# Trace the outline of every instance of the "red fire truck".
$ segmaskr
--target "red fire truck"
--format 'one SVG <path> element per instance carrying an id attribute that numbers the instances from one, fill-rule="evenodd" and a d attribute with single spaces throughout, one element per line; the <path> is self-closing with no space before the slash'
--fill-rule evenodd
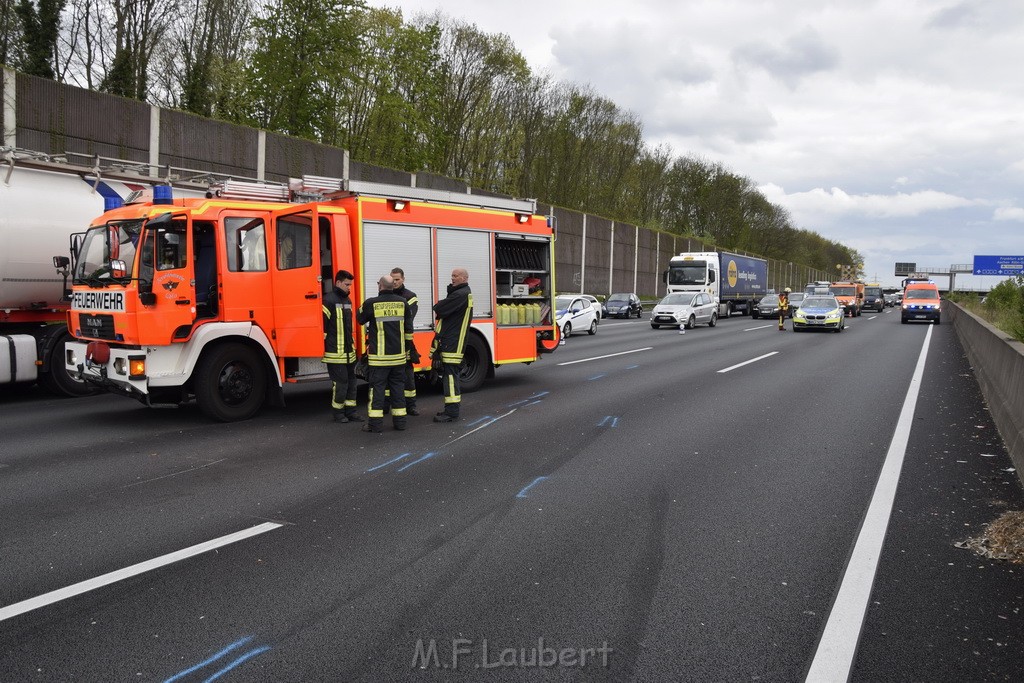
<path id="1" fill-rule="evenodd" d="M 325 378 L 321 300 L 340 268 L 354 273 L 353 304 L 376 294 L 376 280 L 396 266 L 406 271 L 406 285 L 421 301 L 413 339 L 428 371 L 432 333 L 431 304 L 444 296 L 452 267 L 467 268 L 474 299 L 473 322 L 466 343 L 462 378 L 464 391 L 474 390 L 503 363 L 531 363 L 558 346 L 558 331 L 553 317 L 554 262 L 552 221 L 536 212 L 536 202 L 356 181 L 309 177 L 284 185 L 227 180 L 212 187 L 206 198 L 173 198 L 170 186 L 155 186 L 152 200 L 109 210 L 93 221 L 74 257 L 72 299 L 67 324 L 75 340 L 66 344 L 65 361 L 70 373 L 89 384 L 151 404 L 195 400 L 207 416 L 224 422 L 251 418 L 265 402 L 282 405 L 284 383 Z M 523 287 L 527 278 L 540 279 L 540 287 Z"/>

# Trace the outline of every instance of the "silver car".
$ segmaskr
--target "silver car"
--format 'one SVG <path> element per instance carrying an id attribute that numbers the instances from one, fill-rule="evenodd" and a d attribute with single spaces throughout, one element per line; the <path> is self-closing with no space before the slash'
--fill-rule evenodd
<path id="1" fill-rule="evenodd" d="M 652 310 L 651 327 L 658 330 L 661 326 L 684 327 L 691 329 L 697 324 L 706 324 L 710 327 L 714 327 L 717 323 L 718 315 L 718 306 L 708 293 L 684 293 L 676 292 L 665 296 Z"/>

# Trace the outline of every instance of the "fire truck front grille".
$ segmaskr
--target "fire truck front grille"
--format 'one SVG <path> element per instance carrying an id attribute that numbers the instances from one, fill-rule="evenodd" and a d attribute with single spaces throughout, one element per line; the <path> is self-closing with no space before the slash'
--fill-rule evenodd
<path id="1" fill-rule="evenodd" d="M 81 332 L 84 337 L 99 339 L 104 339 L 113 340 L 115 337 L 113 316 L 108 314 L 80 314 L 80 320 Z"/>

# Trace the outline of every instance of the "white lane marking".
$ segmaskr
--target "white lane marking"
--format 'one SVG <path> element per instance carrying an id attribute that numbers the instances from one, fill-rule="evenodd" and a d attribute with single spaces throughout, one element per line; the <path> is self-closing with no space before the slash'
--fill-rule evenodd
<path id="1" fill-rule="evenodd" d="M 257 526 L 214 539 L 81 582 L 32 598 L 22 601 L 0 609 L 0 621 L 55 603 L 151 570 L 213 550 L 281 527 L 280 523 L 267 522 Z"/>
<path id="2" fill-rule="evenodd" d="M 805 681 L 846 683 L 849 678 L 885 537 L 913 421 L 932 331 L 929 326 L 901 411 L 899 419 L 876 485 L 842 581 Z"/>
<path id="3" fill-rule="evenodd" d="M 775 351 L 749 360 L 718 371 L 716 372 L 721 373 L 725 373 L 730 371 L 744 366 L 775 355 L 780 352 Z"/>
<path id="4" fill-rule="evenodd" d="M 645 347 L 637 349 L 616 353 L 566 362 L 557 364 L 560 366 L 564 366 L 596 360 L 618 356 L 644 351 L 652 349 L 654 347 Z"/>
<path id="5" fill-rule="evenodd" d="M 747 332 L 745 331 L 752 331 L 774 327 L 774 325 L 765 325 L 760 327 L 748 328 L 741 331 Z"/>
<path id="6" fill-rule="evenodd" d="M 867 319 L 869 320 L 873 320 L 878 317 L 876 314 L 875 316 L 871 316 Z"/>

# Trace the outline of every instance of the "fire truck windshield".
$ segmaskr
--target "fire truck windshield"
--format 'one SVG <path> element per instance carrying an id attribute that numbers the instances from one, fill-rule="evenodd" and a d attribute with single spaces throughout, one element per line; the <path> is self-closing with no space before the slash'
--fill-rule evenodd
<path id="1" fill-rule="evenodd" d="M 76 283 L 102 285 L 125 281 L 129 278 L 136 253 L 136 249 L 142 225 L 141 220 L 128 220 L 126 221 L 111 221 L 104 225 L 90 228 L 84 237 L 78 256 L 74 277 Z M 128 268 L 124 274 L 116 274 L 111 271 L 110 265 L 112 260 L 123 261 Z"/>
<path id="2" fill-rule="evenodd" d="M 707 269 L 706 262 L 702 261 L 695 261 L 680 265 L 671 265 L 669 269 L 669 274 L 668 285 L 702 285 L 706 284 L 706 275 Z"/>

